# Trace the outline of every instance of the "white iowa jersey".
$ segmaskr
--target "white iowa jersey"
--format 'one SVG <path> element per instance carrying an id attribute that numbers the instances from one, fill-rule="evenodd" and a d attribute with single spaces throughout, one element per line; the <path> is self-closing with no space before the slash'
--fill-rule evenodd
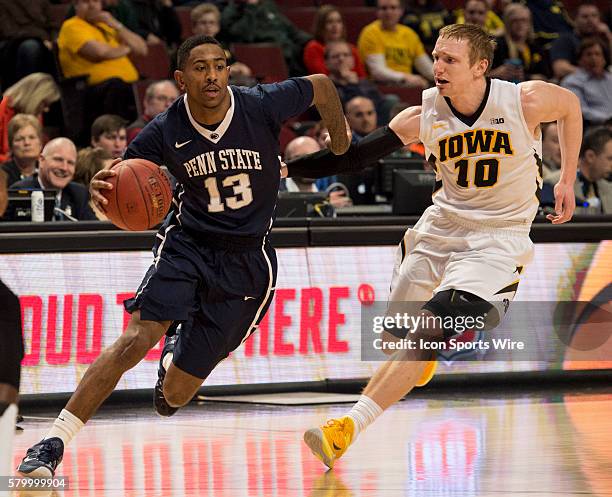
<path id="1" fill-rule="evenodd" d="M 436 185 L 432 202 L 446 213 L 457 215 L 469 221 L 484 222 L 491 225 L 505 226 L 530 225 L 537 212 L 539 192 L 542 185 L 541 172 L 541 139 L 536 140 L 528 130 L 522 111 L 519 86 L 496 79 L 488 79 L 486 92 L 482 104 L 473 116 L 464 116 L 454 109 L 447 98 L 442 97 L 436 87 L 423 91 L 420 127 L 420 138 L 425 146 L 426 157 L 436 169 Z"/>

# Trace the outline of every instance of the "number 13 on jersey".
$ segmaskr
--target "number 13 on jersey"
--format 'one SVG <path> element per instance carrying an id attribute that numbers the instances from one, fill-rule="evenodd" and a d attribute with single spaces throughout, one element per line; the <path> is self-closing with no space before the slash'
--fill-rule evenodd
<path id="1" fill-rule="evenodd" d="M 208 213 L 221 212 L 225 210 L 225 206 L 233 210 L 237 210 L 250 204 L 253 199 L 249 175 L 245 173 L 238 174 L 226 177 L 221 181 L 222 187 L 232 187 L 234 195 L 222 199 L 220 194 L 216 177 L 210 177 L 205 180 L 204 184 L 209 196 L 210 200 L 208 204 Z"/>

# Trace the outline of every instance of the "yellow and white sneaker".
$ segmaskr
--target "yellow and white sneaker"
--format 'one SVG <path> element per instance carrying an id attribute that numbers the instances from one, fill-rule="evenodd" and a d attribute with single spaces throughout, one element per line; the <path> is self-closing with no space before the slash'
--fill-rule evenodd
<path id="1" fill-rule="evenodd" d="M 428 362 L 421 376 L 415 385 L 415 387 L 422 387 L 429 383 L 435 374 L 437 367 L 437 360 L 433 359 L 435 360 L 428 361 Z"/>
<path id="2" fill-rule="evenodd" d="M 304 433 L 304 440 L 307 446 L 311 449 L 312 453 L 322 461 L 328 468 L 332 469 L 336 460 L 340 458 L 346 451 L 352 442 L 355 428 L 353 419 L 347 416 L 337 419 L 329 419 L 326 424 L 319 427 L 310 429 Z"/>

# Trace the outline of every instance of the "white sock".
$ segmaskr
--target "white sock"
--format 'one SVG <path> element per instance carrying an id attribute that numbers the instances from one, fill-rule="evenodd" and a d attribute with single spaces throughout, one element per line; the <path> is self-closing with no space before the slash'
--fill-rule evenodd
<path id="1" fill-rule="evenodd" d="M 84 424 L 81 420 L 65 409 L 64 408 L 54 422 L 52 427 L 44 438 L 45 439 L 56 437 L 60 438 L 63 442 L 65 448 L 72 439 L 84 425 Z"/>
<path id="2" fill-rule="evenodd" d="M 0 417 L 0 475 L 12 475 L 14 468 L 12 467 L 13 455 L 13 442 L 16 420 L 18 409 L 16 404 L 9 404 Z"/>
<path id="3" fill-rule="evenodd" d="M 377 418 L 384 410 L 373 400 L 365 395 L 361 395 L 357 403 L 355 404 L 347 415 L 353 419 L 355 426 L 354 438 Z"/>
<path id="4" fill-rule="evenodd" d="M 171 352 L 167 352 L 162 361 L 163 369 L 164 367 L 165 371 L 168 371 L 169 368 L 171 363 L 172 363 L 173 353 Z"/>

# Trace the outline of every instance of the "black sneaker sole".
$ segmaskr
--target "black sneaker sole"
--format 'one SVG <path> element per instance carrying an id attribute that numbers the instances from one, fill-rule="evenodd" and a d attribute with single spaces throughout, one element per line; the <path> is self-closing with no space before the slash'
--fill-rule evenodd
<path id="1" fill-rule="evenodd" d="M 163 394 L 163 382 L 165 377 L 165 373 L 158 372 L 158 379 L 154 389 L 154 409 L 159 416 L 165 417 L 169 417 L 176 413 L 179 408 L 173 407 L 168 404 Z"/>

